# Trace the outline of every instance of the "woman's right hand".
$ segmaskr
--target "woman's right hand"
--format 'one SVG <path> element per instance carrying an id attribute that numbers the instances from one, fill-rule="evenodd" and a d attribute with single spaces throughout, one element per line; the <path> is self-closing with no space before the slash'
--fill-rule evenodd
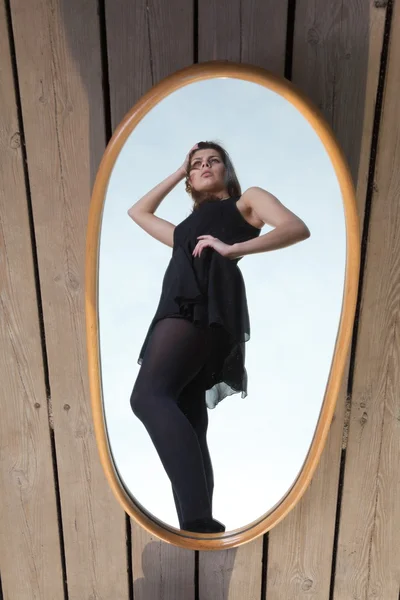
<path id="1" fill-rule="evenodd" d="M 185 160 L 183 164 L 180 168 L 179 171 L 185 176 L 186 176 L 189 165 L 189 158 L 191 154 L 194 150 L 198 148 L 198 144 L 195 144 L 186 155 Z"/>

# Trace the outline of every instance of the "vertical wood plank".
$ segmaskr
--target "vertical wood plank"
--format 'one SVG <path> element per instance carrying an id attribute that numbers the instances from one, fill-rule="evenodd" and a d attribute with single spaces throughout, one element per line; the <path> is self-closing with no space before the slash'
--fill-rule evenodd
<path id="1" fill-rule="evenodd" d="M 229 2 L 215 2 L 212 0 L 200 0 L 198 3 L 198 58 L 199 62 L 203 62 L 211 60 L 227 60 L 240 62 L 241 58 L 241 0 L 232 0 Z"/>
<path id="2" fill-rule="evenodd" d="M 153 84 L 177 70 L 193 63 L 193 24 L 194 20 L 193 11 L 193 3 L 186 0 L 176 0 L 172 3 L 167 3 L 162 0 L 148 0 L 148 22 L 151 58 Z"/>
<path id="3" fill-rule="evenodd" d="M 251 63 L 283 76 L 285 60 L 287 1 L 280 2 L 253 0 L 246 2 L 235 0 L 231 2 L 217 3 L 210 0 L 199 1 L 198 46 L 199 61 L 214 60 L 227 60 Z M 200 598 L 205 600 L 211 597 L 216 600 L 239 600 L 243 598 L 259 600 L 262 587 L 262 573 L 263 541 L 261 537 L 251 543 L 229 551 L 217 552 L 200 552 L 199 561 L 199 580 Z"/>
<path id="4" fill-rule="evenodd" d="M 84 301 L 84 275 L 86 228 L 92 178 L 105 145 L 99 22 L 96 0 L 31 0 L 11 0 L 22 103 L 42 297 L 56 447 L 57 453 L 69 596 L 69 600 L 93 598 L 128 598 L 124 514 L 114 498 L 101 468 L 93 431 L 87 372 Z"/>
<path id="5" fill-rule="evenodd" d="M 63 598 L 63 588 L 60 545 L 45 384 L 35 286 L 35 280 L 21 143 L 21 135 L 14 84 L 5 6 L 3 0 L 0 4 L 0 279 L 0 403 L 1 410 L 0 429 L 0 479 L 1 499 L 0 522 L 0 561 L 2 572 L 2 596 L 6 600 L 18 599 L 22 600 Z"/>
<path id="6" fill-rule="evenodd" d="M 199 579 L 200 600 L 206 600 L 210 597 L 214 600 L 259 600 L 262 583 L 262 537 L 242 546 L 224 551 L 200 552 Z"/>
<path id="7" fill-rule="evenodd" d="M 152 87 L 152 64 L 150 52 L 149 29 L 149 20 L 146 0 L 131 2 L 124 0 L 105 0 L 105 6 L 107 41 L 107 51 L 109 75 L 110 99 L 110 106 L 113 131 L 124 116 L 147 90 Z"/>
<path id="8" fill-rule="evenodd" d="M 132 548 L 133 569 L 134 581 L 133 587 L 135 600 L 145 600 L 162 598 L 164 600 L 194 600 L 195 596 L 194 581 L 194 552 L 168 544 L 151 535 L 147 531 L 135 524 L 133 533 Z"/>
<path id="9" fill-rule="evenodd" d="M 362 227 L 369 165 L 369 159 L 385 17 L 385 9 L 375 7 L 375 2 L 361 3 L 356 0 L 341 3 L 318 0 L 314 3 L 298 0 L 296 6 L 293 69 L 293 81 L 317 104 L 332 127 L 346 154 L 357 188 L 357 204 Z M 271 531 L 267 580 L 268 600 L 314 598 L 329 598 L 334 540 L 339 474 L 343 435 L 347 435 L 346 422 L 349 400 L 346 396 L 349 364 L 348 360 L 333 421 L 324 451 L 310 487 L 300 502 L 285 520 Z"/>
<path id="10" fill-rule="evenodd" d="M 286 36 L 288 9 L 288 0 L 282 0 L 278 2 L 274 0 L 241 0 L 241 62 L 248 63 L 270 70 L 276 74 L 283 75 L 285 66 Z"/>
<path id="11" fill-rule="evenodd" d="M 51 402 L 56 433 L 70 598 L 127 598 L 123 515 L 110 494 L 97 459 L 91 426 L 84 351 L 83 276 L 84 228 L 92 179 L 105 143 L 96 3 L 92 1 L 11 0 L 23 105 L 50 366 Z M 62 577 L 42 359 L 22 162 L 3 3 L 0 3 L 0 182 L 0 257 L 2 314 L 0 319 L 1 437 L 0 483 L 7 492 L 0 516 L 0 559 L 4 599 L 63 598 Z M 398 151 L 398 77 L 399 45 L 396 39 L 400 15 L 397 1 L 377 169 L 358 344 L 335 583 L 336 600 L 358 595 L 398 600 L 399 572 L 395 559 L 399 554 L 399 487 L 396 472 L 399 457 L 397 329 L 397 241 Z M 357 183 L 357 200 L 362 222 L 386 2 L 308 2 L 297 0 L 293 79 L 323 110 L 343 145 Z M 267 599 L 328 598 L 339 464 L 345 408 L 347 380 L 345 376 L 331 431 L 318 471 L 300 504 L 270 533 Z M 113 127 L 157 78 L 188 63 L 193 49 L 184 29 L 173 29 L 192 3 L 150 3 L 107 0 L 107 35 L 112 31 L 119 39 L 108 38 L 112 118 Z M 199 59 L 244 60 L 283 73 L 284 46 L 286 3 L 256 0 L 215 3 L 199 1 Z M 193 552 L 187 560 L 133 524 L 135 598 L 167 597 L 192 598 Z M 261 565 L 257 542 L 222 553 L 200 553 L 200 598 L 249 598 L 260 589 Z M 150 39 L 163 40 L 156 52 L 150 47 Z M 177 5 L 180 16 L 171 16 Z"/>
<path id="12" fill-rule="evenodd" d="M 193 4 L 185 0 L 174 0 L 173 4 L 160 0 L 139 0 L 133 3 L 122 0 L 106 0 L 106 16 L 110 93 L 110 105 L 113 130 L 128 111 L 150 87 L 175 71 L 193 63 Z M 194 552 L 177 548 L 153 537 L 132 520 L 132 567 L 134 582 L 134 600 L 146 600 L 150 598 L 163 598 L 167 600 L 189 600 L 194 597 Z"/>
<path id="13" fill-rule="evenodd" d="M 113 130 L 124 116 L 150 87 L 175 71 L 193 63 L 193 4 L 185 0 L 174 0 L 173 4 L 159 0 L 138 0 L 132 3 L 125 0 L 105 0 L 111 112 Z"/>
<path id="14" fill-rule="evenodd" d="M 266 68 L 276 73 L 283 74 L 284 69 L 285 53 L 287 6 L 287 0 L 278 3 L 273 0 L 233 0 L 229 2 L 215 2 L 211 0 L 201 0 L 199 4 L 198 25 L 198 52 L 199 62 L 211 60 L 226 60 L 249 63 Z"/>
<path id="15" fill-rule="evenodd" d="M 340 526 L 334 599 L 363 597 L 390 600 L 398 600 L 400 585 L 400 527 L 400 481 L 398 470 L 400 459 L 400 403 L 398 391 L 400 387 L 399 324 L 400 246 L 399 224 L 400 218 L 399 202 L 400 184 L 400 105 L 398 97 L 400 82 L 400 5 L 395 1 L 392 26 L 374 185 L 359 330 L 356 358 L 342 507 Z"/>

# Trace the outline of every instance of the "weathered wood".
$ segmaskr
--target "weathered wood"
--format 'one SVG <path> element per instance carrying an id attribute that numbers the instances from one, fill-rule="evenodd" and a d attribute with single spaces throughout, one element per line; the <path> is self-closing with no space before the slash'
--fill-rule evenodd
<path id="1" fill-rule="evenodd" d="M 109 68 L 110 102 L 113 129 L 146 91 L 162 79 L 177 70 L 189 65 L 193 62 L 193 5 L 185 0 L 174 0 L 173 5 L 162 0 L 140 1 L 132 3 L 121 0 L 106 0 L 106 14 L 107 48 Z M 154 538 L 132 520 L 132 558 L 135 600 L 151 598 L 162 598 L 174 600 L 183 600 L 194 598 L 194 552 L 177 548 Z"/>
<path id="2" fill-rule="evenodd" d="M 50 374 L 51 400 L 60 481 L 69 599 L 128 598 L 124 515 L 111 494 L 100 467 L 93 437 L 86 372 L 83 289 L 85 228 L 90 189 L 105 143 L 99 25 L 96 0 L 11 0 L 23 109 Z M 391 49 L 373 201 L 354 380 L 350 432 L 347 440 L 346 401 L 347 369 L 328 441 L 319 467 L 302 501 L 269 535 L 267 600 L 329 598 L 343 424 L 347 453 L 334 591 L 335 600 L 370 597 L 399 600 L 399 487 L 397 473 L 399 446 L 397 331 L 397 198 L 400 185 L 397 174 L 399 105 L 397 101 L 400 9 L 396 1 Z M 0 216 L 1 273 L 0 362 L 2 417 L 0 421 L 1 448 L 0 467 L 3 503 L 0 515 L 0 558 L 4 599 L 64 598 L 46 399 L 21 151 L 18 145 L 18 128 L 4 12 L 0 12 Z M 357 184 L 357 201 L 362 225 L 386 2 L 297 0 L 292 79 L 322 108 L 344 148 Z M 153 82 L 194 60 L 192 2 L 106 0 L 106 9 L 112 121 L 113 128 Z M 199 4 L 199 60 L 222 59 L 243 60 L 283 74 L 287 6 L 272 0 L 217 2 L 201 0 Z M 178 550 L 155 539 L 132 523 L 134 598 L 194 598 L 194 552 Z M 200 598 L 258 598 L 261 584 L 261 540 L 226 552 L 200 553 Z"/>
<path id="3" fill-rule="evenodd" d="M 254 0 L 241 0 L 241 62 L 249 63 L 266 69 L 283 76 L 285 64 L 286 36 L 288 5 L 288 0 Z"/>
<path id="4" fill-rule="evenodd" d="M 199 62 L 211 60 L 226 60 L 249 63 L 265 68 L 279 74 L 283 74 L 285 57 L 287 0 L 278 3 L 273 0 L 249 0 L 245 2 L 238 0 L 233 0 L 229 2 L 215 2 L 211 0 L 201 0 L 199 4 L 198 21 L 198 56 Z"/>
<path id="5" fill-rule="evenodd" d="M 293 61 L 293 81 L 317 104 L 332 127 L 347 156 L 357 188 L 357 205 L 362 227 L 369 162 L 369 157 L 384 26 L 385 11 L 355 0 L 340 4 L 323 0 L 312 3 L 300 0 L 296 4 L 295 34 Z M 303 498 L 291 514 L 270 533 L 268 569 L 268 600 L 312 598 L 328 598 L 330 585 L 342 440 L 346 414 L 346 399 L 349 358 L 325 450 L 312 483 Z"/>
<path id="6" fill-rule="evenodd" d="M 193 4 L 184 0 L 174 0 L 173 4 L 159 0 L 127 2 L 126 0 L 105 0 L 111 112 L 113 130 L 124 116 L 151 86 L 175 71 L 193 63 Z"/>
<path id="7" fill-rule="evenodd" d="M 5 600 L 22 600 L 63 598 L 61 558 L 46 394 L 33 261 L 20 132 L 4 3 L 0 2 L 0 274 L 0 404 L 1 408 L 0 429 L 0 479 L 1 499 L 0 522 L 0 561 L 2 572 L 2 589 Z"/>
<path id="8" fill-rule="evenodd" d="M 133 522 L 132 527 L 132 552 L 134 587 L 134 600 L 146 600 L 160 598 L 164 600 L 194 600 L 195 596 L 194 583 L 194 552 L 168 544 L 149 534 L 142 528 Z"/>
<path id="9" fill-rule="evenodd" d="M 198 2 L 198 58 L 199 62 L 203 62 L 211 60 L 228 60 L 237 62 L 241 62 L 241 15 L 240 0 L 232 0 L 229 2 L 215 2 L 212 0 L 203 0 Z"/>
<path id="10" fill-rule="evenodd" d="M 106 27 L 107 37 L 107 48 L 110 95 L 110 106 L 113 131 L 127 112 L 152 85 L 152 72 L 150 52 L 149 29 L 149 19 L 146 1 L 127 2 L 123 0 L 105 0 Z"/>
<path id="11" fill-rule="evenodd" d="M 242 546 L 224 551 L 200 552 L 199 579 L 200 600 L 206 600 L 210 597 L 214 600 L 259 600 L 260 596 L 262 577 L 262 537 Z"/>
<path id="12" fill-rule="evenodd" d="M 61 500 L 69 599 L 104 598 L 128 598 L 124 513 L 112 495 L 101 467 L 94 437 L 87 375 L 84 300 L 84 277 L 86 226 L 92 177 L 105 146 L 101 61 L 97 4 L 96 0 L 31 0 L 12 0 L 11 5 L 21 92 L 42 298 Z M 48 528 L 57 526 L 53 520 Z"/>
<path id="13" fill-rule="evenodd" d="M 270 531 L 267 572 L 267 599 L 279 600 L 283 597 L 288 600 L 329 598 L 333 543 L 338 480 L 340 461 L 340 446 L 343 423 L 344 405 L 338 405 L 320 462 L 309 487 L 298 504 L 280 524 Z M 344 377 L 338 402 L 343 402 L 347 381 Z"/>
<path id="14" fill-rule="evenodd" d="M 400 190 L 400 105 L 398 97 L 400 82 L 400 5 L 395 1 L 390 43 L 388 64 L 375 174 L 362 300 L 353 387 L 352 402 L 340 525 L 334 598 L 374 598 L 384 600 L 398 600 L 400 585 L 400 481 L 398 470 L 400 459 L 400 403 L 399 399 L 400 377 L 399 336 L 398 331 L 400 270 L 399 266 L 400 246 L 399 224 L 400 216 L 399 194 Z"/>

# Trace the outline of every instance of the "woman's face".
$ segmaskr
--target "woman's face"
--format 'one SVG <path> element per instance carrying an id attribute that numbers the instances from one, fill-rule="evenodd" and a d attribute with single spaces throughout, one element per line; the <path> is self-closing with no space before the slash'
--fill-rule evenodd
<path id="1" fill-rule="evenodd" d="M 192 156 L 190 166 L 189 181 L 192 188 L 198 192 L 204 192 L 216 194 L 226 192 L 225 183 L 225 166 L 218 151 L 211 149 L 202 149 L 195 152 Z"/>

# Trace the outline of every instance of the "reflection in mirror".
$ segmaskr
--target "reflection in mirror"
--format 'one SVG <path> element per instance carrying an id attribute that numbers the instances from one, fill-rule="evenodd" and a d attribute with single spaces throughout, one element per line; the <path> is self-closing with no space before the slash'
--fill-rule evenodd
<path id="1" fill-rule="evenodd" d="M 116 159 L 107 188 L 100 234 L 98 303 L 102 390 L 107 431 L 113 459 L 125 489 L 152 515 L 167 525 L 191 531 L 213 532 L 238 529 L 258 520 L 282 501 L 298 477 L 313 440 L 329 376 L 342 309 L 346 255 L 346 228 L 343 202 L 336 174 L 321 140 L 303 115 L 285 98 L 261 85 L 235 78 L 213 78 L 184 85 L 153 107 L 131 132 Z"/>

